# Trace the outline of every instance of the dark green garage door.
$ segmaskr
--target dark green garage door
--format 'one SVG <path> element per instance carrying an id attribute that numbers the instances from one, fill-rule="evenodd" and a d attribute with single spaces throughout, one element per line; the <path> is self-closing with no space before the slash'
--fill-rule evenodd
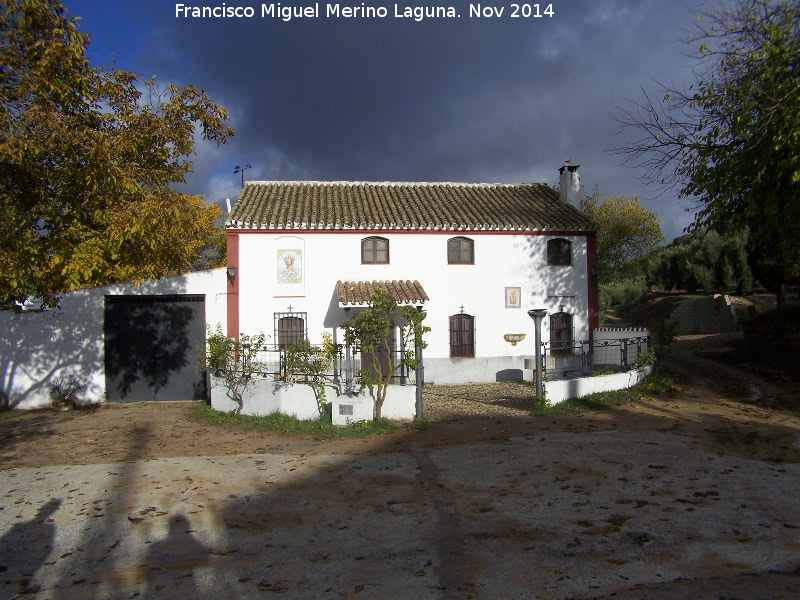
<path id="1" fill-rule="evenodd" d="M 184 400 L 203 397 L 205 390 L 203 377 L 195 368 L 199 348 L 205 341 L 205 295 L 116 296 L 110 295 L 105 297 L 104 319 L 106 394 L 107 401 Z"/>

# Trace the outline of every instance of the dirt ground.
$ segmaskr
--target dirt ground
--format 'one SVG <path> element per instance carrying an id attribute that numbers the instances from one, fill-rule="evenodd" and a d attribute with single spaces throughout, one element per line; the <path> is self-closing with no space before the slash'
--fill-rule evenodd
<path id="1" fill-rule="evenodd" d="M 715 452 L 774 462 L 800 462 L 800 373 L 785 373 L 737 359 L 740 334 L 682 336 L 662 362 L 662 367 L 675 374 L 676 385 L 668 393 L 656 396 L 642 395 L 637 402 L 599 412 L 589 412 L 573 417 L 520 417 L 518 384 L 494 384 L 485 418 L 480 418 L 479 408 L 461 418 L 433 422 L 426 432 L 403 432 L 364 439 L 324 440 L 311 437 L 281 435 L 209 423 L 195 417 L 193 402 L 149 402 L 108 404 L 93 410 L 51 411 L 11 411 L 0 414 L 0 469 L 65 464 L 92 464 L 161 458 L 261 453 L 282 454 L 363 454 L 395 449 L 410 442 L 426 448 L 440 448 L 533 435 L 541 432 L 660 431 L 682 432 Z M 436 393 L 426 393 L 424 410 L 433 411 Z M 516 406 L 506 414 L 497 415 L 504 402 Z"/>
<path id="2" fill-rule="evenodd" d="M 627 405 L 573 417 L 520 416 L 519 389 L 512 384 L 489 386 L 476 401 L 487 413 L 434 421 L 426 431 L 405 431 L 363 439 L 330 440 L 285 436 L 214 424 L 194 417 L 194 403 L 115 403 L 92 411 L 16 411 L 0 414 L 0 531 L 0 597 L 48 598 L 211 597 L 251 598 L 279 593 L 288 598 L 416 597 L 426 599 L 530 598 L 647 600 L 722 599 L 790 600 L 800 597 L 800 498 L 796 492 L 800 455 L 800 378 L 745 362 L 737 350 L 737 336 L 689 336 L 676 343 L 661 365 L 675 374 L 675 387 L 663 395 L 644 395 Z M 435 415 L 436 394 L 427 394 L 425 408 Z M 27 543 L 39 562 L 20 558 Z M 33 539 L 53 540 L 41 550 Z"/>

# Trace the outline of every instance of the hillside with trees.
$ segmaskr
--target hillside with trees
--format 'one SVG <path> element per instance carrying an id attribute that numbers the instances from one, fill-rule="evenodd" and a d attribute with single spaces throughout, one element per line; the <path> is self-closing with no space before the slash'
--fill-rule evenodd
<path id="1" fill-rule="evenodd" d="M 648 93 L 642 85 L 640 98 L 621 103 L 616 113 L 623 141 L 612 152 L 624 157 L 622 162 L 638 169 L 646 181 L 678 192 L 680 197 L 695 199 L 697 210 L 693 227 L 710 229 L 728 237 L 748 231 L 746 245 L 753 274 L 761 283 L 776 291 L 778 304 L 786 302 L 786 287 L 800 282 L 800 134 L 800 3 L 782 0 L 737 0 L 705 4 L 696 21 L 696 31 L 685 40 L 694 63 L 694 79 L 677 86 L 656 81 L 658 92 Z"/>

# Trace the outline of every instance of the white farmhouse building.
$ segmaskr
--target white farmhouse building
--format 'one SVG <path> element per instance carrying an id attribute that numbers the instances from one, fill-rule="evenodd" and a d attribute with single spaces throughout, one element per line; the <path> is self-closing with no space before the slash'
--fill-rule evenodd
<path id="1" fill-rule="evenodd" d="M 598 323 L 597 286 L 593 272 L 596 260 L 596 225 L 578 211 L 578 165 L 566 164 L 561 169 L 560 194 L 544 184 L 387 183 L 347 182 L 247 182 L 230 213 L 227 225 L 228 258 L 227 331 L 232 336 L 265 332 L 275 345 L 286 345 L 302 337 L 319 344 L 325 331 L 342 342 L 341 323 L 367 303 L 376 285 L 388 290 L 398 303 L 414 304 L 427 312 L 426 320 L 425 381 L 439 383 L 482 382 L 522 378 L 523 359 L 534 355 L 533 323 L 526 311 L 545 307 L 543 339 L 556 346 L 576 340 L 589 340 Z M 527 334 L 525 339 L 513 346 L 504 334 Z"/>

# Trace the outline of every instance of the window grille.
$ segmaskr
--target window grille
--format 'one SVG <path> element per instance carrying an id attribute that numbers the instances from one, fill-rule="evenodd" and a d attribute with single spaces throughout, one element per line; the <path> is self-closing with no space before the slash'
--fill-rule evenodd
<path id="1" fill-rule="evenodd" d="M 307 316 L 306 312 L 294 313 L 290 312 L 288 313 L 275 313 L 274 317 L 275 321 L 275 339 L 279 347 L 286 348 L 298 342 L 303 339 L 308 339 L 306 326 Z"/>
<path id="2" fill-rule="evenodd" d="M 474 316 L 462 313 L 450 316 L 450 357 L 475 357 L 474 341 L 475 339 L 474 320 Z"/>
<path id="3" fill-rule="evenodd" d="M 369 237 L 363 239 L 361 243 L 361 260 L 362 264 L 389 264 L 389 243 L 388 239 L 377 237 Z"/>
<path id="4" fill-rule="evenodd" d="M 468 238 L 459 236 L 449 239 L 447 249 L 448 255 L 448 264 L 474 264 L 474 241 Z"/>
<path id="5" fill-rule="evenodd" d="M 547 243 L 547 255 L 548 265 L 555 266 L 568 266 L 572 265 L 571 241 L 564 239 L 550 239 Z"/>
<path id="6" fill-rule="evenodd" d="M 550 316 L 550 353 L 554 355 L 564 355 L 572 353 L 573 338 L 572 323 L 572 315 L 564 312 L 555 313 Z"/>

